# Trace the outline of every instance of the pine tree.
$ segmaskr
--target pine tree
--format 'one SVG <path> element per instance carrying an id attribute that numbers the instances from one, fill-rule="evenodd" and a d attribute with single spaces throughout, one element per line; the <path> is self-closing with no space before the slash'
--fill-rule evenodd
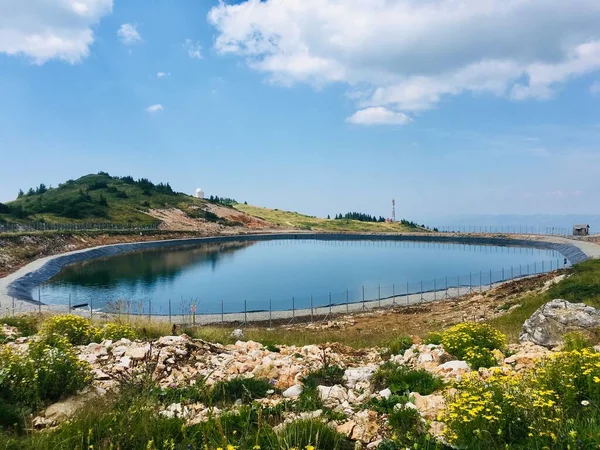
<path id="1" fill-rule="evenodd" d="M 18 195 L 17 198 L 20 198 L 24 196 L 24 193 L 22 189 L 19 189 Z"/>
<path id="2" fill-rule="evenodd" d="M 329 216 L 328 214 L 327 219 L 330 220 L 330 215 Z"/>

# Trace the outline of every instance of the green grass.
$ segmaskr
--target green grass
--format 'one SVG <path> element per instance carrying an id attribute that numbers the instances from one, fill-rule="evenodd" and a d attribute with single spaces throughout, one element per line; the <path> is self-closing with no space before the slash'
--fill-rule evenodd
<path id="1" fill-rule="evenodd" d="M 387 232 L 391 233 L 406 232 L 425 232 L 426 230 L 420 227 L 409 227 L 398 222 L 394 223 L 386 223 L 364 222 L 353 220 L 345 220 L 323 219 L 305 215 L 295 212 L 264 208 L 245 204 L 236 204 L 234 208 L 245 213 L 277 225 L 305 230 L 339 232 Z"/>

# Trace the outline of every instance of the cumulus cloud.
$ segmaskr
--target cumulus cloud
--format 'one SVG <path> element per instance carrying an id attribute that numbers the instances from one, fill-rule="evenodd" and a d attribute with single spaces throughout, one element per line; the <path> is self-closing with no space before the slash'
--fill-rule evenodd
<path id="1" fill-rule="evenodd" d="M 186 47 L 188 54 L 188 56 L 192 59 L 203 59 L 202 52 L 202 48 L 199 42 L 195 42 L 190 39 L 186 39 L 184 46 Z"/>
<path id="2" fill-rule="evenodd" d="M 164 107 L 160 104 L 156 104 L 149 106 L 144 110 L 149 113 L 155 113 L 164 110 Z"/>
<path id="3" fill-rule="evenodd" d="M 5 0 L 0 2 L 0 53 L 11 55 L 24 55 L 31 59 L 35 64 L 43 64 L 49 60 L 58 59 L 72 64 L 77 63 L 89 55 L 90 47 L 94 41 L 94 34 L 93 27 L 105 16 L 112 12 L 113 0 L 56 0 L 50 2 L 46 0 Z"/>
<path id="4" fill-rule="evenodd" d="M 158 77 L 156 78 L 163 78 L 168 77 L 170 76 L 170 72 L 166 73 L 168 72 L 157 72 L 156 76 Z"/>
<path id="5" fill-rule="evenodd" d="M 556 1 L 549 7 L 548 0 L 288 0 L 247 0 L 234 4 L 220 3 L 209 11 L 208 19 L 217 31 L 215 47 L 218 52 L 243 57 L 252 69 L 266 73 L 271 81 L 286 84 L 302 82 L 318 86 L 330 83 L 343 83 L 349 86 L 350 94 L 360 108 L 382 107 L 393 110 L 418 111 L 435 107 L 446 97 L 465 93 L 494 95 L 516 100 L 551 98 L 560 86 L 571 79 L 600 69 L 600 2 L 596 0 Z"/>
<path id="6" fill-rule="evenodd" d="M 346 121 L 353 124 L 362 125 L 405 125 L 411 122 L 412 119 L 403 113 L 390 110 L 383 107 L 371 107 L 354 112 L 353 116 L 347 117 Z"/>
<path id="7" fill-rule="evenodd" d="M 142 38 L 140 34 L 137 29 L 137 25 L 128 23 L 123 23 L 117 32 L 117 34 L 123 44 L 127 45 L 131 45 L 142 41 Z"/>

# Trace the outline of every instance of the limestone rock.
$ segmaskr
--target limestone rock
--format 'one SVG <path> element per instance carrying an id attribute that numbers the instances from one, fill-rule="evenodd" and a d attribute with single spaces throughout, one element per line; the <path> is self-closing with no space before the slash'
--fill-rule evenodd
<path id="1" fill-rule="evenodd" d="M 414 404 L 417 410 L 418 410 L 422 417 L 428 420 L 433 420 L 437 417 L 439 412 L 444 409 L 445 405 L 444 397 L 441 395 L 433 394 L 424 396 L 417 393 L 412 393 L 411 396 L 414 400 Z"/>
<path id="2" fill-rule="evenodd" d="M 524 323 L 522 332 L 519 338 L 520 342 L 524 342 L 528 341 L 547 348 L 551 348 L 560 344 L 565 333 L 572 332 L 580 332 L 586 334 L 594 334 L 600 327 L 600 311 L 594 308 L 581 303 L 571 303 L 565 300 L 560 299 L 556 299 L 543 305 L 528 319 Z"/>
<path id="3" fill-rule="evenodd" d="M 377 368 L 369 366 L 363 366 L 365 367 L 350 368 L 345 370 L 343 378 L 347 387 L 351 389 L 354 389 L 358 383 L 362 382 L 369 381 Z"/>
<path id="4" fill-rule="evenodd" d="M 331 406 L 335 406 L 342 403 L 348 399 L 348 393 L 345 388 L 339 385 L 333 386 L 318 386 L 317 389 L 320 398 L 326 405 Z"/>
<path id="5" fill-rule="evenodd" d="M 297 398 L 302 394 L 303 390 L 303 386 L 298 384 L 294 385 L 287 389 L 281 395 L 285 398 Z"/>

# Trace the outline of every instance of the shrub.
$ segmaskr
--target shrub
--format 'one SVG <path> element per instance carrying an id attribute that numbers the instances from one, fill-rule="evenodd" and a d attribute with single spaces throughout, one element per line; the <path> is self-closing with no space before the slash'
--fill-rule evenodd
<path id="1" fill-rule="evenodd" d="M 71 314 L 54 316 L 44 322 L 41 329 L 41 333 L 46 339 L 51 341 L 54 336 L 63 336 L 73 345 L 84 345 L 88 344 L 97 338 L 98 329 L 93 326 L 89 320 L 79 316 Z"/>
<path id="2" fill-rule="evenodd" d="M 389 388 L 393 394 L 407 394 L 411 392 L 417 392 L 423 395 L 428 395 L 432 393 L 443 386 L 443 381 L 438 377 L 433 375 L 424 369 L 415 370 L 392 362 L 386 362 L 378 368 L 378 370 L 373 374 L 372 383 L 376 389 L 380 389 Z"/>
<path id="3" fill-rule="evenodd" d="M 344 369 L 338 366 L 326 364 L 321 368 L 311 372 L 304 376 L 301 380 L 305 387 L 313 387 L 315 388 L 320 385 L 327 386 L 341 385 L 343 382 Z"/>
<path id="4" fill-rule="evenodd" d="M 0 398 L 9 404 L 21 403 L 25 405 L 34 405 L 38 402 L 36 376 L 34 362 L 25 354 L 19 353 L 10 347 L 5 347 L 0 350 Z"/>
<path id="5" fill-rule="evenodd" d="M 137 334 L 133 328 L 128 324 L 119 323 L 115 322 L 111 322 L 106 324 L 98 330 L 97 334 L 101 339 L 106 340 L 118 340 L 124 338 L 131 340 L 137 339 Z"/>
<path id="6" fill-rule="evenodd" d="M 263 398 L 267 395 L 267 392 L 273 388 L 267 380 L 254 378 L 233 378 L 232 380 L 217 382 L 213 388 L 212 393 L 212 399 L 214 403 L 232 403 L 239 399 L 245 404 L 253 400 Z"/>
<path id="7" fill-rule="evenodd" d="M 21 316 L 19 317 L 5 317 L 0 320 L 0 324 L 1 323 L 14 327 L 18 329 L 21 336 L 30 336 L 37 333 L 38 329 L 38 319 L 33 316 Z"/>
<path id="8" fill-rule="evenodd" d="M 447 352 L 461 359 L 465 357 L 466 353 L 470 348 L 475 347 L 488 350 L 503 349 L 506 345 L 506 336 L 485 323 L 474 323 L 466 322 L 454 326 L 450 328 L 442 333 L 442 344 Z"/>
<path id="9" fill-rule="evenodd" d="M 489 349 L 485 348 L 473 347 L 469 347 L 463 356 L 463 358 L 470 366 L 473 370 L 477 370 L 482 367 L 487 368 L 492 367 L 497 365 L 496 359 L 493 353 Z"/>
<path id="10" fill-rule="evenodd" d="M 65 338 L 55 338 L 52 346 L 42 341 L 30 344 L 29 353 L 29 359 L 34 361 L 38 395 L 42 402 L 50 402 L 58 400 L 63 397 L 74 393 L 84 387 L 91 380 L 88 365 L 79 359 L 69 343 Z"/>
<path id="11" fill-rule="evenodd" d="M 309 419 L 305 420 L 297 420 L 287 424 L 277 433 L 277 445 L 270 448 L 275 448 L 285 450 L 314 448 L 314 450 L 333 450 L 340 449 L 344 441 L 344 437 L 330 426 L 316 419 Z"/>
<path id="12" fill-rule="evenodd" d="M 9 348 L 4 348 L 0 354 L 0 398 L 10 404 L 23 405 L 34 408 L 43 403 L 54 401 L 71 394 L 82 388 L 90 381 L 88 365 L 79 359 L 66 339 L 55 335 L 51 346 L 45 341 L 32 342 L 29 347 L 28 353 L 19 353 Z"/>
<path id="13" fill-rule="evenodd" d="M 400 336 L 391 341 L 388 346 L 389 352 L 393 355 L 402 354 L 409 348 L 413 345 L 411 337 L 405 336 Z"/>
<path id="14" fill-rule="evenodd" d="M 427 336 L 424 342 L 426 344 L 440 345 L 442 342 L 442 333 L 436 332 L 430 332 Z"/>

